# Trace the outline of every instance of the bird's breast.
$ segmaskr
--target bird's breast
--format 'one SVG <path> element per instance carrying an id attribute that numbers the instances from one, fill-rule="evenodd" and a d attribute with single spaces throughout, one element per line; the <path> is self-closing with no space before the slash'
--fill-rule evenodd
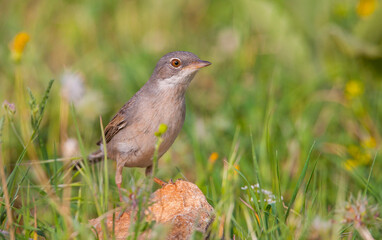
<path id="1" fill-rule="evenodd" d="M 154 136 L 158 129 L 161 124 L 166 124 L 167 128 L 166 132 L 162 136 L 163 140 L 159 150 L 160 154 L 161 155 L 165 153 L 173 143 L 181 130 L 185 119 L 185 103 L 184 98 L 174 99 L 173 96 L 164 96 L 161 100 L 154 103 L 152 107 L 153 107 L 153 116 L 151 116 L 150 128 L 153 130 Z"/>

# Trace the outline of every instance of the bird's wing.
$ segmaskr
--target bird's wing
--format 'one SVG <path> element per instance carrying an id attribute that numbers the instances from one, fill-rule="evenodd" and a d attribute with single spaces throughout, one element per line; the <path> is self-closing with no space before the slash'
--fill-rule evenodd
<path id="1" fill-rule="evenodd" d="M 104 130 L 105 138 L 106 143 L 110 142 L 111 139 L 122 129 L 131 124 L 130 118 L 131 119 L 132 118 L 131 114 L 127 114 L 128 112 L 132 112 L 127 110 L 133 105 L 131 100 L 123 106 L 120 110 L 112 119 L 105 128 Z M 103 140 L 102 137 L 101 138 L 97 143 L 97 146 L 101 144 Z"/>

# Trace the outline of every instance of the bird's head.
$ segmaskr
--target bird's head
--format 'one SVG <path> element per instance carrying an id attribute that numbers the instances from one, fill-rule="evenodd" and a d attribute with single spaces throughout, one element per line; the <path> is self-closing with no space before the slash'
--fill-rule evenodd
<path id="1" fill-rule="evenodd" d="M 152 75 L 150 80 L 157 82 L 160 86 L 169 87 L 179 85 L 183 85 L 187 86 L 191 81 L 198 70 L 204 67 L 211 65 L 211 63 L 207 61 L 200 60 L 196 55 L 190 52 L 180 51 L 171 52 L 163 56 L 158 62 Z"/>

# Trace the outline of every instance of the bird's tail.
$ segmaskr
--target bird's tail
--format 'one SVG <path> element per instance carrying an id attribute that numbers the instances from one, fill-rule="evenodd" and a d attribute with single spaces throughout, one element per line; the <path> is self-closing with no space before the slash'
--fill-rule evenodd
<path id="1" fill-rule="evenodd" d="M 88 161 L 93 164 L 94 163 L 100 162 L 100 161 L 104 160 L 104 155 L 102 151 L 100 150 L 98 150 L 88 155 Z"/>
<path id="2" fill-rule="evenodd" d="M 87 159 L 89 163 L 93 164 L 101 161 L 104 160 L 104 155 L 102 151 L 100 150 L 98 150 L 88 155 Z M 80 169 L 82 168 L 82 164 L 80 163 L 84 160 L 81 159 L 73 164 L 74 169 Z"/>

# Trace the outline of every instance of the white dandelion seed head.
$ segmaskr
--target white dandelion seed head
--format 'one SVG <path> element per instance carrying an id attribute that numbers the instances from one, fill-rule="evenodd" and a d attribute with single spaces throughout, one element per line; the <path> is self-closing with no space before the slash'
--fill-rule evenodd
<path id="1" fill-rule="evenodd" d="M 62 151 L 63 157 L 67 158 L 76 156 L 77 154 L 78 156 L 79 150 L 78 143 L 76 139 L 72 138 L 68 138 L 63 144 L 62 142 Z"/>
<path id="2" fill-rule="evenodd" d="M 61 77 L 61 85 L 62 83 L 61 93 L 67 100 L 76 104 L 81 100 L 85 92 L 84 81 L 84 80 L 83 76 L 79 73 L 74 72 L 67 70 L 66 70 Z"/>

